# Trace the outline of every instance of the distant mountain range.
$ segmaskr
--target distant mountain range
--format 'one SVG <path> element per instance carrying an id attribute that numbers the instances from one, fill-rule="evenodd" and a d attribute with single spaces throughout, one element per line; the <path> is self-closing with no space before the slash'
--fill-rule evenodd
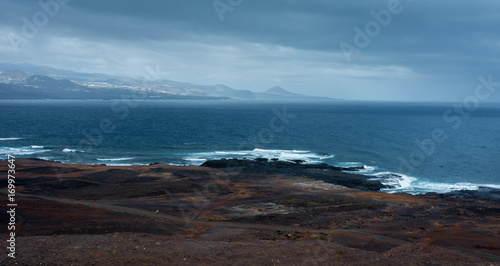
<path id="1" fill-rule="evenodd" d="M 235 99 L 244 100 L 305 100 L 309 101 L 320 100 L 326 101 L 337 100 L 332 98 L 308 96 L 289 92 L 280 87 L 274 87 L 264 92 L 256 92 L 234 89 L 224 85 L 202 85 L 166 80 L 155 80 L 151 81 L 143 79 L 111 76 L 103 74 L 88 74 L 31 65 L 0 64 L 0 99 L 117 99 L 135 97 L 143 99 L 196 99 L 219 100 Z M 24 69 L 22 71 L 11 69 Z"/>

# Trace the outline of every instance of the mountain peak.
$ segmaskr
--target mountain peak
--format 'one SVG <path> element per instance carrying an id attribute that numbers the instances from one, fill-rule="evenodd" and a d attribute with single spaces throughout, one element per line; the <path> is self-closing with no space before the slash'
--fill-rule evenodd
<path id="1" fill-rule="evenodd" d="M 7 71 L 0 73 L 0 80 L 5 81 L 16 82 L 20 82 L 24 81 L 30 77 L 29 75 L 19 70 L 14 70 L 12 71 Z"/>
<path id="2" fill-rule="evenodd" d="M 274 87 L 266 91 L 265 92 L 265 93 L 279 95 L 296 95 L 298 94 L 292 93 L 286 90 L 281 87 L 277 86 Z"/>

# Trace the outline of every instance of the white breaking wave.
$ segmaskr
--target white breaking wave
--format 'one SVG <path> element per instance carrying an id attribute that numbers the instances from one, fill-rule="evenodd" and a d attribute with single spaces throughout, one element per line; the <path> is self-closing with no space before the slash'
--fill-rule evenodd
<path id="1" fill-rule="evenodd" d="M 0 141 L 7 141 L 18 140 L 22 138 L 13 137 L 11 138 L 0 138 Z"/>
<path id="2" fill-rule="evenodd" d="M 379 181 L 384 185 L 391 187 L 391 189 L 395 190 L 397 190 L 393 192 L 398 192 L 402 190 L 408 190 L 414 187 L 413 186 L 412 184 L 418 179 L 403 174 L 399 174 L 390 172 L 382 172 L 380 173 L 373 174 L 371 175 L 375 177 L 370 179 L 374 180 L 378 180 Z"/>
<path id="3" fill-rule="evenodd" d="M 340 167 L 346 168 L 351 167 L 359 167 L 363 166 L 363 169 L 354 171 L 346 171 L 346 172 L 362 174 L 370 174 L 374 172 L 377 168 L 376 166 L 371 166 L 365 165 L 359 162 L 339 162 L 341 163 L 336 163 L 335 166 Z"/>
<path id="4" fill-rule="evenodd" d="M 339 167 L 355 167 L 364 165 L 360 162 L 341 162 L 334 164 Z"/>
<path id="5" fill-rule="evenodd" d="M 51 161 L 55 159 L 52 157 L 36 157 L 39 159 L 47 161 Z"/>
<path id="6" fill-rule="evenodd" d="M 63 148 L 63 152 L 67 153 L 76 152 L 78 151 L 74 149 L 65 148 L 64 150 Z"/>
<path id="7" fill-rule="evenodd" d="M 0 147 L 0 154 L 5 155 L 20 155 L 18 156 L 25 155 L 31 155 L 39 153 L 42 153 L 50 151 L 50 150 L 43 149 L 37 148 L 35 149 L 30 146 L 28 147 Z"/>
<path id="8" fill-rule="evenodd" d="M 45 146 L 31 145 L 31 148 L 34 149 L 43 149 L 44 147 Z"/>
<path id="9" fill-rule="evenodd" d="M 429 182 L 424 181 L 422 182 L 417 182 L 414 186 L 410 191 L 400 191 L 405 193 L 414 194 L 421 194 L 430 192 L 441 193 L 446 193 L 454 191 L 467 190 L 479 190 L 480 187 L 486 187 L 500 189 L 500 185 L 486 184 L 477 184 L 466 182 L 451 183 L 447 183 Z"/>
<path id="10" fill-rule="evenodd" d="M 122 158 L 97 158 L 98 161 L 121 161 L 132 160 L 136 158 L 129 157 L 126 157 Z"/>
<path id="11" fill-rule="evenodd" d="M 445 183 L 425 181 L 409 176 L 403 174 L 388 172 L 383 172 L 370 175 L 374 178 L 370 179 L 380 181 L 381 183 L 390 187 L 386 189 L 382 189 L 383 192 L 392 193 L 404 193 L 417 195 L 418 194 L 423 194 L 431 192 L 440 193 L 440 194 L 463 190 L 477 190 L 481 187 L 487 187 L 500 189 L 500 185 L 486 184 L 478 184 L 466 182 L 450 183 Z"/>
<path id="12" fill-rule="evenodd" d="M 213 160 L 226 158 L 251 159 L 263 158 L 270 159 L 277 159 L 283 161 L 290 161 L 301 160 L 307 163 L 322 163 L 326 159 L 334 157 L 333 155 L 323 155 L 314 153 L 309 151 L 297 150 L 279 150 L 257 149 L 252 150 L 232 151 L 224 151 L 206 152 L 194 153 L 184 158 L 185 161 L 196 162 L 203 162 L 209 160 Z"/>
<path id="13" fill-rule="evenodd" d="M 364 169 L 360 170 L 357 171 L 357 173 L 365 174 L 369 174 L 374 172 L 377 168 L 378 167 L 374 166 L 363 165 Z"/>
<path id="14" fill-rule="evenodd" d="M 120 163 L 105 163 L 107 167 L 108 166 L 127 166 L 142 165 L 147 165 L 149 164 L 139 163 L 130 164 Z"/>
<path id="15" fill-rule="evenodd" d="M 201 162 L 205 162 L 206 160 L 207 159 L 197 158 L 184 158 L 184 160 L 190 161 Z"/>

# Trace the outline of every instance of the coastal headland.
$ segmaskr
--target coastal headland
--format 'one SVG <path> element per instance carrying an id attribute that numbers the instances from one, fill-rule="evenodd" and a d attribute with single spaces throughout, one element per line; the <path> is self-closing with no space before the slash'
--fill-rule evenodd
<path id="1" fill-rule="evenodd" d="M 104 265 L 145 264 L 240 265 L 254 264 L 263 265 L 471 265 L 500 265 L 500 199 L 495 191 L 480 195 L 475 192 L 424 195 L 390 194 L 379 192 L 383 185 L 364 176 L 350 173 L 348 169 L 322 165 L 306 165 L 299 162 L 283 162 L 264 159 L 208 161 L 200 167 L 185 167 L 160 164 L 124 166 L 88 165 L 66 164 L 40 160 L 17 159 L 15 167 L 15 259 L 8 256 L 10 208 L 8 204 L 9 162 L 0 160 L 0 186 L 4 203 L 0 204 L 0 213 L 2 242 L 0 246 L 4 251 L 0 264 L 83 265 L 99 264 Z"/>

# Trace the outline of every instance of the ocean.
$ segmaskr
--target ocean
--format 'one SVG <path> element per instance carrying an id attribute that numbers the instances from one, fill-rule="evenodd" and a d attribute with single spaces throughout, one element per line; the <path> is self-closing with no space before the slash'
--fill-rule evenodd
<path id="1" fill-rule="evenodd" d="M 481 186 L 500 188 L 498 165 L 500 161 L 500 103 L 483 103 L 477 108 L 462 108 L 451 103 L 354 102 L 347 101 L 313 102 L 194 101 L 183 100 L 163 101 L 138 101 L 124 99 L 95 101 L 15 100 L 0 100 L 0 156 L 4 159 L 11 155 L 21 158 L 36 158 L 67 163 L 126 165 L 161 163 L 176 165 L 200 165 L 206 160 L 224 158 L 276 158 L 282 160 L 301 160 L 305 163 L 324 163 L 337 166 L 366 166 L 360 173 L 395 187 L 384 191 L 391 193 L 400 192 L 415 194 L 430 192 L 442 193 L 464 189 L 477 189 Z"/>

